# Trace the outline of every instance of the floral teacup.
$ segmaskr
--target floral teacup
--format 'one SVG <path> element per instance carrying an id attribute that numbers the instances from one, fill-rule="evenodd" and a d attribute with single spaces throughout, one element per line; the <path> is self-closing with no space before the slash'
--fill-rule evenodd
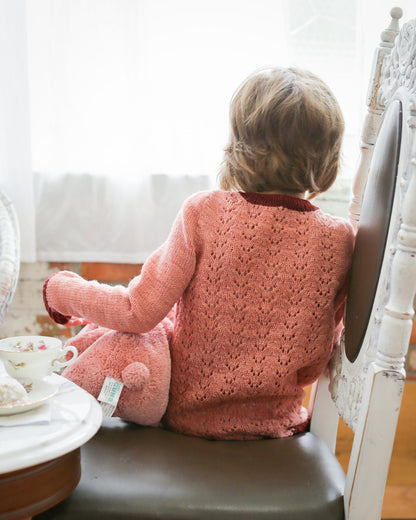
<path id="1" fill-rule="evenodd" d="M 78 357 L 78 352 L 76 348 L 72 346 L 63 347 L 60 339 L 46 336 L 17 336 L 7 338 L 0 340 L 0 356 L 9 375 L 16 378 L 21 378 L 40 379 L 72 363 Z M 68 360 L 64 359 L 68 352 L 72 352 L 72 357 Z"/>

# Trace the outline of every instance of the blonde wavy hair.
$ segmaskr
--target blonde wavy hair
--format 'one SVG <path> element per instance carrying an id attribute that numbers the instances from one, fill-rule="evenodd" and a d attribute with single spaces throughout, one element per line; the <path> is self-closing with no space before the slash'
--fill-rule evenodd
<path id="1" fill-rule="evenodd" d="M 344 128 L 344 120 L 338 103 L 328 86 L 319 78 L 310 72 L 293 68 L 274 68 L 264 70 L 251 75 L 238 89 L 231 100 L 230 113 L 230 137 L 218 177 L 220 188 L 225 190 L 251 192 L 280 191 L 291 193 L 308 192 L 309 198 L 327 190 L 335 181 L 339 168 L 341 146 Z"/>

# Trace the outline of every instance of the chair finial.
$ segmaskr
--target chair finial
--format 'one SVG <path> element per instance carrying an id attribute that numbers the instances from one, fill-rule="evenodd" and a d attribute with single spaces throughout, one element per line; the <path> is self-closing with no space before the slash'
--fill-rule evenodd
<path id="1" fill-rule="evenodd" d="M 391 17 L 398 20 L 402 17 L 403 13 L 403 10 L 399 7 L 393 7 L 390 12 Z"/>
<path id="2" fill-rule="evenodd" d="M 381 33 L 382 47 L 393 47 L 394 41 L 399 31 L 399 20 L 403 14 L 403 10 L 399 7 L 393 7 L 390 12 L 391 18 L 392 18 L 389 26 Z"/>

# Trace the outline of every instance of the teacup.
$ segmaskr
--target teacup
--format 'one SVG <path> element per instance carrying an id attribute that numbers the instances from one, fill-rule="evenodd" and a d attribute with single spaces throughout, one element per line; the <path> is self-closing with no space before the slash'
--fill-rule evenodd
<path id="1" fill-rule="evenodd" d="M 41 379 L 50 374 L 72 363 L 78 357 L 78 350 L 73 346 L 69 346 L 63 347 L 60 339 L 52 337 L 42 336 L 17 336 L 7 338 L 0 340 L 0 356 L 9 375 L 15 378 L 20 378 Z M 71 351 L 72 356 L 69 360 L 65 360 L 65 355 Z"/>

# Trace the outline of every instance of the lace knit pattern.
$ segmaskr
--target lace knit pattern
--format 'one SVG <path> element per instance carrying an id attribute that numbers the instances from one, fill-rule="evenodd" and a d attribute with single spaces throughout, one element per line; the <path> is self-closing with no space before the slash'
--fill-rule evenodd
<path id="1" fill-rule="evenodd" d="M 165 423 L 172 429 L 213 438 L 256 438 L 260 436 L 290 436 L 296 427 L 308 418 L 301 404 L 304 394 L 302 387 L 318 377 L 328 362 L 341 317 L 345 294 L 342 290 L 352 253 L 352 228 L 342 220 L 333 218 L 320 211 L 302 211 L 253 203 L 234 193 L 216 193 L 201 200 L 198 227 L 195 231 L 198 255 L 197 266 L 193 279 L 178 304 L 174 337 L 171 345 L 172 367 L 171 392 Z"/>
<path id="2" fill-rule="evenodd" d="M 113 288 L 84 280 L 71 274 L 59 273 L 49 281 L 46 297 L 50 307 L 66 316 L 84 317 L 102 326 L 128 332 L 144 332 L 155 326 L 176 303 L 173 335 L 170 346 L 172 367 L 169 404 L 164 419 L 165 427 L 188 434 L 220 439 L 248 439 L 289 436 L 307 420 L 307 411 L 302 407 L 303 387 L 314 381 L 324 370 L 340 330 L 346 291 L 346 281 L 353 249 L 353 229 L 344 219 L 329 216 L 308 202 L 277 195 L 252 196 L 235 192 L 211 191 L 196 194 L 187 201 L 178 216 L 167 241 L 144 264 L 141 275 L 133 280 L 127 288 Z"/>

